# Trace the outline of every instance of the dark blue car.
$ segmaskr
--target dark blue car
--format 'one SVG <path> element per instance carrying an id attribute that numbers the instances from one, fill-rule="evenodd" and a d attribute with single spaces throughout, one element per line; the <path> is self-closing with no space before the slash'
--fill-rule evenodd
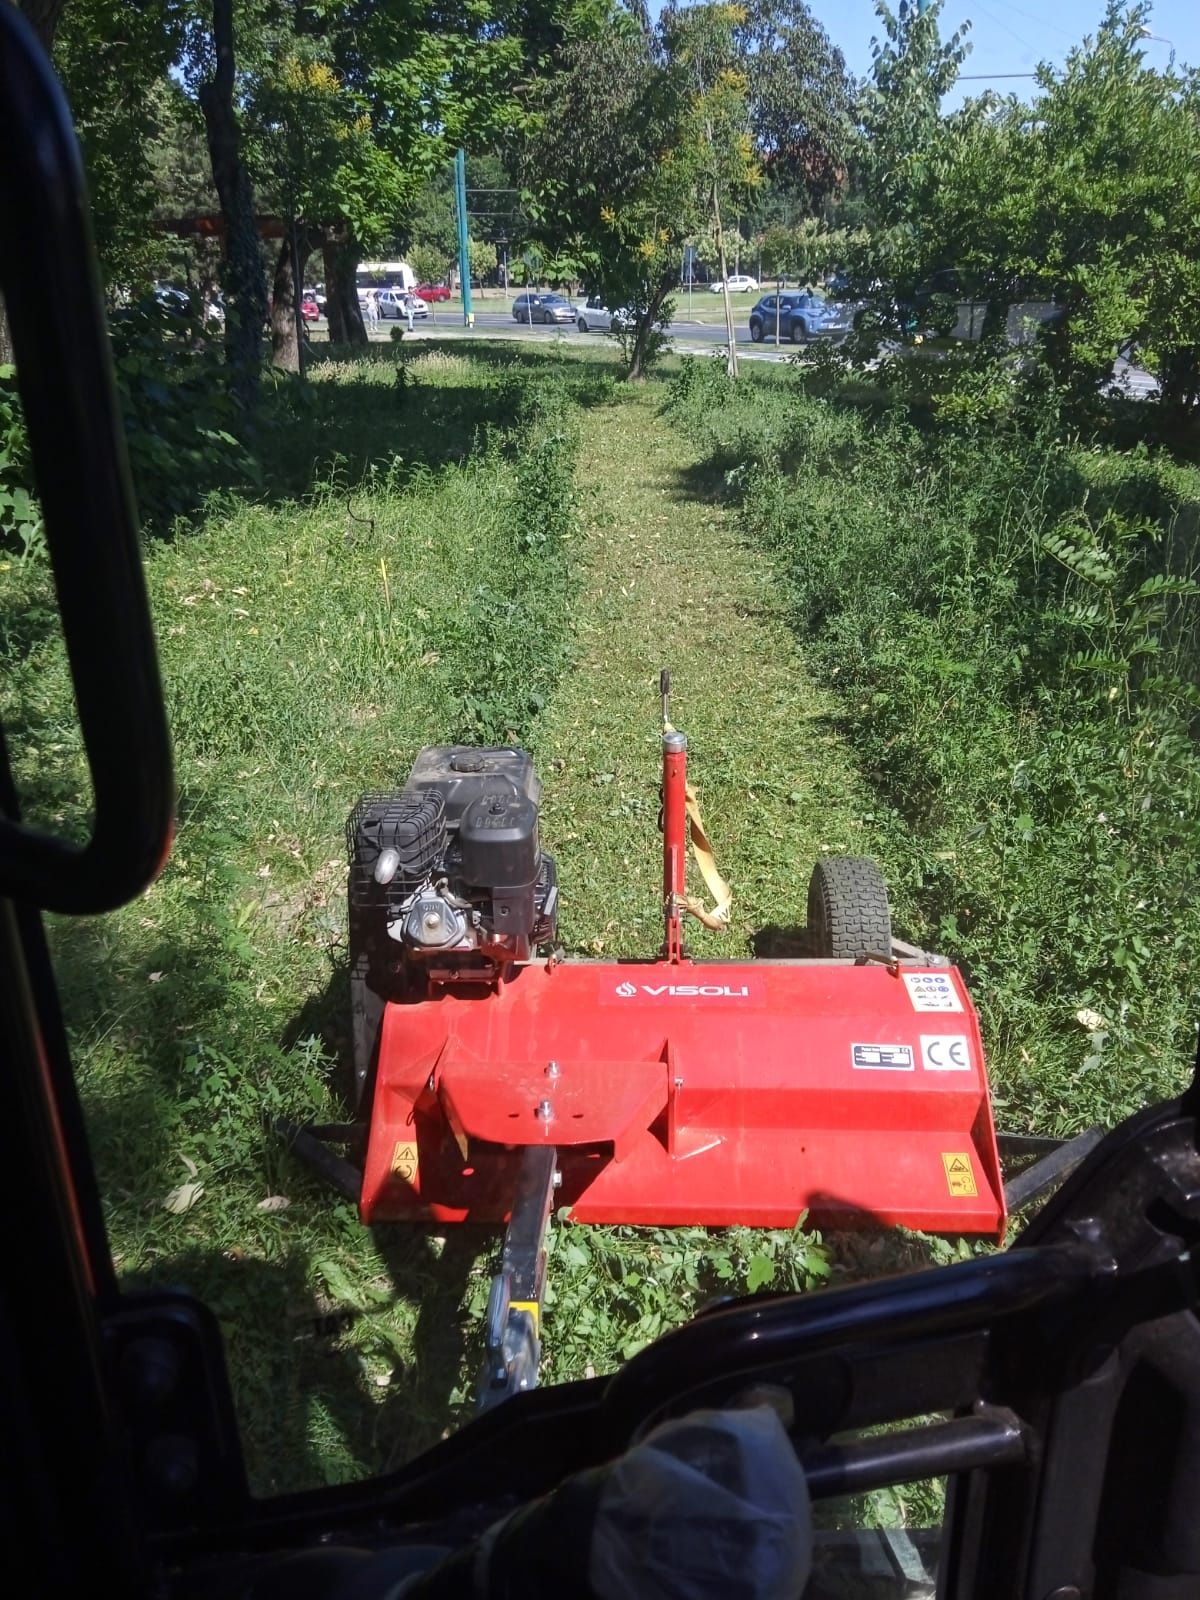
<path id="1" fill-rule="evenodd" d="M 849 330 L 852 318 L 850 308 L 826 301 L 823 297 L 806 291 L 785 292 L 763 296 L 751 310 L 748 324 L 753 342 L 774 341 L 777 327 L 780 342 L 802 343 L 815 338 L 840 336 Z"/>

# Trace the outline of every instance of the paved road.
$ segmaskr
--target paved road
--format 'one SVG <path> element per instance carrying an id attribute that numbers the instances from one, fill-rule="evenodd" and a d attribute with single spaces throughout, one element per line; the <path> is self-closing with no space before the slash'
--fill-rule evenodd
<path id="1" fill-rule="evenodd" d="M 598 338 L 596 334 L 582 335 L 571 325 L 552 326 L 540 324 L 530 325 L 516 322 L 509 311 L 483 309 L 475 312 L 475 326 L 477 330 L 518 332 L 527 337 L 552 337 L 557 331 L 583 338 Z M 684 337 L 702 342 L 725 344 L 725 331 L 723 323 L 705 324 L 681 314 L 668 326 L 672 337 Z M 440 312 L 435 320 L 432 316 L 423 320 L 420 326 L 429 330 L 436 325 L 440 331 L 462 327 L 460 314 Z M 735 306 L 735 327 L 738 345 L 750 343 L 747 321 L 749 305 L 744 309 Z"/>
<path id="2" fill-rule="evenodd" d="M 474 330 L 463 328 L 461 312 L 441 309 L 416 324 L 416 335 L 447 337 L 485 336 L 538 341 L 560 337 L 577 344 L 601 343 L 605 336 L 596 332 L 581 334 L 574 325 L 537 325 L 517 324 L 508 308 L 490 309 L 486 306 L 476 311 Z M 708 353 L 726 345 L 724 322 L 701 323 L 681 313 L 667 328 L 678 353 Z M 747 318 L 753 301 L 748 298 L 745 306 L 734 306 L 736 342 L 740 355 L 764 361 L 785 360 L 794 350 L 790 344 L 782 344 L 777 351 L 771 339 L 757 346 L 750 339 Z M 1158 393 L 1155 377 L 1121 359 L 1115 364 L 1110 387 L 1133 398 L 1150 399 Z M 375 339 L 389 339 L 393 322 L 381 322 Z M 318 323 L 318 333 L 324 333 L 324 323 Z M 701 309 L 701 298 L 697 296 L 696 310 Z"/>
<path id="3" fill-rule="evenodd" d="M 439 310 L 418 322 L 415 331 L 417 335 L 444 337 L 470 337 L 472 333 L 488 337 L 505 337 L 522 340 L 551 340 L 561 336 L 574 344 L 600 343 L 606 336 L 595 332 L 581 334 L 574 325 L 517 324 L 509 310 L 476 310 L 474 330 L 464 329 L 459 311 Z M 676 350 L 686 353 L 712 351 L 726 344 L 724 323 L 705 324 L 681 315 L 670 324 L 668 330 Z M 735 308 L 735 332 L 738 349 L 759 359 L 777 359 L 773 346 L 755 346 L 750 338 L 747 320 L 750 306 Z M 382 322 L 374 337 L 378 340 L 389 339 L 393 322 Z M 791 345 L 781 345 L 779 356 L 783 357 L 791 352 Z M 315 327 L 319 337 L 325 328 L 322 322 Z"/>

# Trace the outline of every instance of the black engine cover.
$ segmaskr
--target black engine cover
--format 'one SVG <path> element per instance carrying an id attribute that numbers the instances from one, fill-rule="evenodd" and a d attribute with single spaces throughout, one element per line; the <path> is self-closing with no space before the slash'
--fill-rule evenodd
<path id="1" fill-rule="evenodd" d="M 446 868 L 452 883 L 460 884 L 469 896 L 482 890 L 512 891 L 532 888 L 540 874 L 539 813 L 540 785 L 529 754 L 516 748 L 427 747 L 419 753 L 405 786 L 404 794 L 436 792 L 443 800 L 448 841 Z"/>

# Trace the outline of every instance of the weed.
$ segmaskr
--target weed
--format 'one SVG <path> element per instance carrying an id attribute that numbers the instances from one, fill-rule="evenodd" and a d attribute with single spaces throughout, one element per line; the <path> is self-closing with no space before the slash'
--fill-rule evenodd
<path id="1" fill-rule="evenodd" d="M 480 1276 L 476 1233 L 443 1251 L 419 1231 L 365 1233 L 355 1215 L 293 1161 L 272 1129 L 276 1116 L 339 1118 L 348 1025 L 342 839 L 344 819 L 359 792 L 399 783 L 417 747 L 469 730 L 468 697 L 495 707 L 479 722 L 500 737 L 524 736 L 562 667 L 570 628 L 573 428 L 569 395 L 559 382 L 546 408 L 524 389 L 542 379 L 460 356 L 411 360 L 421 398 L 411 417 L 381 411 L 396 372 L 389 359 L 315 366 L 311 401 L 278 412 L 272 437 L 274 482 L 295 486 L 295 497 L 210 496 L 204 518 L 188 536 L 147 548 L 146 564 L 181 791 L 177 845 L 163 877 L 141 901 L 104 921 L 56 921 L 51 930 L 118 1267 L 127 1282 L 184 1283 L 212 1303 L 223 1325 L 254 1481 L 266 1493 L 380 1469 L 435 1441 L 452 1415 L 468 1343 L 465 1304 Z M 46 567 L 0 564 L 5 670 L 0 701 L 30 819 L 76 835 L 87 830 L 85 771 Z"/>
<path id="2" fill-rule="evenodd" d="M 671 404 L 726 470 L 749 531 L 773 552 L 810 658 L 839 690 L 845 731 L 888 808 L 920 935 L 964 964 L 982 1010 L 1003 1123 L 1061 1133 L 1117 1117 L 1178 1088 L 1195 1048 L 1190 950 L 1199 936 L 1196 859 L 1200 836 L 1200 761 L 1194 745 L 1197 596 L 1190 536 L 1200 504 L 1200 476 L 1144 451 L 1128 456 L 1058 437 L 1054 418 L 1029 410 L 997 429 L 991 395 L 960 386 L 961 407 L 944 406 L 942 426 L 917 428 L 903 407 L 873 415 L 804 393 L 803 379 L 722 389 L 708 373 L 676 385 Z"/>

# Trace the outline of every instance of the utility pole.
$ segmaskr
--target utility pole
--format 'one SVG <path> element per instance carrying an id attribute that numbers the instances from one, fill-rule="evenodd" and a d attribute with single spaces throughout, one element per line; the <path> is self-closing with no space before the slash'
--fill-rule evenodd
<path id="1" fill-rule="evenodd" d="M 464 326 L 473 328 L 473 315 L 471 293 L 469 249 L 469 237 L 465 177 L 465 151 L 460 148 L 457 152 L 455 160 L 455 177 L 459 254 L 459 266 L 462 297 Z"/>

